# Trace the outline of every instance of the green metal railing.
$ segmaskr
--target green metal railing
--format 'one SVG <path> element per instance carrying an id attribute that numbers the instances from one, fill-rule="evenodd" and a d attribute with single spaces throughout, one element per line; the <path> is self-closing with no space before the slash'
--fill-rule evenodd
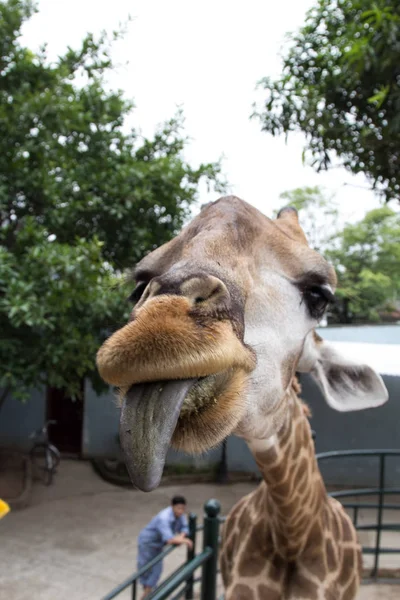
<path id="1" fill-rule="evenodd" d="M 382 539 L 382 532 L 388 531 L 393 532 L 400 532 L 400 519 L 397 523 L 383 524 L 384 511 L 388 509 L 395 510 L 400 510 L 400 504 L 385 502 L 386 496 L 400 494 L 400 488 L 385 488 L 386 463 L 387 457 L 400 457 L 400 450 L 360 450 L 356 451 L 334 451 L 317 454 L 317 460 L 351 458 L 363 458 L 370 457 L 377 459 L 379 468 L 376 487 L 370 488 L 343 490 L 332 492 L 328 495 L 341 500 L 342 505 L 346 508 L 353 510 L 353 523 L 358 531 L 376 531 L 374 547 L 368 546 L 363 546 L 362 550 L 364 554 L 374 554 L 374 564 L 370 576 L 377 579 L 379 568 L 379 557 L 383 554 L 400 554 L 400 547 L 394 548 L 382 547 L 381 543 Z M 360 509 L 377 509 L 377 519 L 376 524 L 360 525 L 358 521 L 359 513 Z M 377 496 L 378 502 L 360 502 L 358 499 L 366 496 Z M 356 501 L 346 502 L 345 498 L 356 498 Z"/>
<path id="2" fill-rule="evenodd" d="M 209 500 L 205 505 L 204 525 L 197 527 L 197 516 L 191 513 L 189 517 L 189 535 L 193 543 L 193 548 L 187 550 L 187 560 L 146 597 L 146 600 L 163 600 L 167 598 L 181 586 L 185 584 L 171 600 L 178 600 L 184 597 L 187 600 L 193 599 L 193 589 L 195 583 L 201 581 L 201 600 L 216 600 L 218 563 L 219 535 L 219 528 L 222 520 L 219 515 L 220 511 L 220 503 L 216 500 Z M 131 587 L 132 600 L 137 600 L 137 584 L 141 576 L 149 569 L 161 561 L 174 550 L 177 546 L 169 546 L 153 559 L 106 595 L 102 600 L 111 600 L 119 595 L 123 591 Z M 196 533 L 203 529 L 203 548 L 201 553 L 196 554 Z M 195 580 L 194 574 L 198 567 L 202 567 L 202 577 Z"/>

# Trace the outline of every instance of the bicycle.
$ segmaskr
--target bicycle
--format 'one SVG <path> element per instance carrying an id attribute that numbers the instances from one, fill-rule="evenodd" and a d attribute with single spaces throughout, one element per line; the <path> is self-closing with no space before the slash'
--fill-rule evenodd
<path id="1" fill-rule="evenodd" d="M 48 426 L 58 423 L 56 422 L 58 421 L 50 420 L 44 424 L 42 428 L 31 433 L 30 438 L 34 440 L 34 442 L 29 454 L 33 465 L 40 472 L 42 472 L 42 478 L 43 482 L 47 487 L 51 484 L 55 473 L 60 461 L 60 452 L 54 445 L 50 443 L 48 435 Z"/>

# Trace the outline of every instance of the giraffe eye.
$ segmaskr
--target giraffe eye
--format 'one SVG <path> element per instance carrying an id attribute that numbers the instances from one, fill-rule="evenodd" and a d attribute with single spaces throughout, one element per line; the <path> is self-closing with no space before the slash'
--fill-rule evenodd
<path id="1" fill-rule="evenodd" d="M 335 299 L 330 286 L 324 285 L 314 285 L 304 289 L 303 294 L 306 303 L 311 317 L 317 320 L 321 319 L 328 304 L 333 303 Z"/>
<path id="2" fill-rule="evenodd" d="M 135 304 L 139 301 L 143 294 L 148 284 L 147 282 L 139 282 L 136 287 L 132 293 L 129 297 L 128 300 Z"/>

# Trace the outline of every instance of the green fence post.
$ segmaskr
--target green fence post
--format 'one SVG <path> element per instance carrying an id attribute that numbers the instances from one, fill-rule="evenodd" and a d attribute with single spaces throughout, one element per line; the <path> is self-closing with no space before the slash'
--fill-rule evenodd
<path id="1" fill-rule="evenodd" d="M 190 513 L 189 518 L 189 537 L 192 541 L 193 545 L 192 549 L 188 548 L 187 553 L 187 564 L 195 557 L 196 553 L 196 539 L 197 519 L 197 515 L 193 513 Z M 192 574 L 187 581 L 187 585 L 185 595 L 185 600 L 193 600 L 194 574 Z"/>
<path id="2" fill-rule="evenodd" d="M 217 582 L 218 558 L 219 536 L 219 523 L 220 503 L 214 499 L 210 499 L 205 505 L 204 529 L 203 534 L 203 550 L 207 548 L 211 548 L 213 552 L 209 559 L 204 565 L 202 571 L 201 596 L 201 600 L 216 600 Z"/>

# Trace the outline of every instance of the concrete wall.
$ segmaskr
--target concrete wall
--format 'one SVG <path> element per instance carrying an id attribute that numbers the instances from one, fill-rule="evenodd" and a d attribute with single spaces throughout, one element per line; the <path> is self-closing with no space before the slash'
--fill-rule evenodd
<path id="1" fill-rule="evenodd" d="M 227 453 L 228 471 L 241 471 L 259 474 L 259 471 L 255 461 L 244 440 L 235 436 L 230 436 L 227 441 Z"/>
<path id="2" fill-rule="evenodd" d="M 355 412 L 340 413 L 330 408 L 326 403 L 319 389 L 310 376 L 302 376 L 302 397 L 310 406 L 312 413 L 311 425 L 316 432 L 316 449 L 317 453 L 335 450 L 400 449 L 399 425 L 400 421 L 400 377 L 383 375 L 383 379 L 389 392 L 389 401 L 381 407 Z M 349 458 L 337 460 L 330 459 L 320 463 L 321 469 L 327 482 L 336 484 L 373 485 L 377 484 L 378 470 L 378 459 L 366 458 Z M 400 486 L 400 457 L 388 459 L 387 468 L 387 484 Z"/>
<path id="3" fill-rule="evenodd" d="M 86 379 L 85 386 L 84 413 L 83 428 L 82 451 L 82 456 L 88 458 L 111 458 L 119 455 L 118 431 L 119 417 L 119 410 L 116 399 L 116 395 L 112 390 L 99 396 L 95 393 L 89 381 Z"/>
<path id="4" fill-rule="evenodd" d="M 8 396 L 0 412 L 0 445 L 3 447 L 10 447 L 25 450 L 29 449 L 33 441 L 29 439 L 29 435 L 35 430 L 41 428 L 45 420 L 46 402 L 45 394 L 44 390 L 36 389 L 38 390 L 32 390 L 30 398 L 24 403 L 10 396 Z"/>

